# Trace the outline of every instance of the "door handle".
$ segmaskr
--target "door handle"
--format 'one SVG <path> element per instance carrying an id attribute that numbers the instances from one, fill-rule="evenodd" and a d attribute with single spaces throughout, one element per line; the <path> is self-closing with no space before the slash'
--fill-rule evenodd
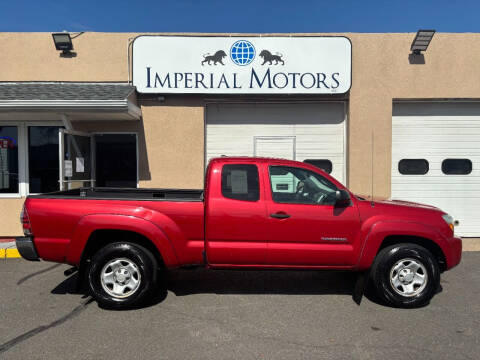
<path id="1" fill-rule="evenodd" d="M 289 216 L 291 215 L 281 212 L 276 213 L 270 214 L 270 217 L 274 218 L 283 219 L 291 217 Z"/>

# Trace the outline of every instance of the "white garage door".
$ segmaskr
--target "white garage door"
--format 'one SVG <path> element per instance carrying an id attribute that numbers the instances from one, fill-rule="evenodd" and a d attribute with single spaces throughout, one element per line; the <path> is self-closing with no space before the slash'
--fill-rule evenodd
<path id="1" fill-rule="evenodd" d="M 213 157 L 226 156 L 255 156 L 285 158 L 299 161 L 310 160 L 319 160 L 322 165 L 331 163 L 332 175 L 343 183 L 345 178 L 345 104 L 341 102 L 327 102 L 329 103 L 287 104 L 208 104 L 207 109 L 206 142 L 206 155 L 207 161 Z"/>
<path id="2" fill-rule="evenodd" d="M 409 200 L 434 205 L 451 214 L 460 224 L 455 233 L 463 236 L 480 236 L 480 228 L 480 104 L 472 103 L 398 103 L 393 105 L 392 136 L 392 198 Z"/>

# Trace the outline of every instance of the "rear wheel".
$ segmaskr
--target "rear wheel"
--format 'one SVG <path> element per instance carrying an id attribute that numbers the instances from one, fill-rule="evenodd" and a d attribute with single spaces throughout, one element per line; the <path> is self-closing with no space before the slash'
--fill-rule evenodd
<path id="1" fill-rule="evenodd" d="M 419 307 L 428 303 L 435 294 L 438 288 L 440 280 L 440 273 L 438 264 L 434 256 L 426 249 L 420 246 L 413 244 L 404 243 L 390 246 L 381 250 L 377 256 L 373 265 L 371 273 L 374 287 L 378 296 L 388 304 L 398 307 Z"/>
<path id="2" fill-rule="evenodd" d="M 111 308 L 120 309 L 127 308 L 138 305 L 146 300 L 156 287 L 157 277 L 157 264 L 155 258 L 148 250 L 141 246 L 133 243 L 121 242 L 123 243 L 114 243 L 107 245 L 98 251 L 93 257 L 88 272 L 88 281 L 90 292 L 100 306 Z"/>

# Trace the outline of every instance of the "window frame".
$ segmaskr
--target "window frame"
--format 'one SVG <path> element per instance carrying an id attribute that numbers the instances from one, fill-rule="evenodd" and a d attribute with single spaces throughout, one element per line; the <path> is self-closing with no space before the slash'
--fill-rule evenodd
<path id="1" fill-rule="evenodd" d="M 0 199 L 17 198 L 23 198 L 29 195 L 35 195 L 29 192 L 29 162 L 28 145 L 29 147 L 28 130 L 28 126 L 57 126 L 61 127 L 64 126 L 63 121 L 20 121 L 0 120 L 0 126 L 17 126 L 18 142 L 18 164 L 19 176 L 18 193 L 0 193 Z"/>
<path id="2" fill-rule="evenodd" d="M 251 203 L 259 202 L 261 199 L 262 186 L 261 185 L 261 173 L 258 164 L 246 163 L 225 163 L 221 166 L 220 179 L 220 192 L 221 196 L 225 199 L 239 201 L 243 201 Z M 257 173 L 258 191 L 258 195 L 257 199 L 253 200 L 247 199 L 238 199 L 226 196 L 225 195 L 223 189 L 223 178 L 224 170 L 226 166 L 252 166 L 256 169 Z M 247 179 L 247 187 L 248 185 L 248 177 Z M 248 193 L 248 186 L 247 188 L 247 195 Z"/>
<path id="3" fill-rule="evenodd" d="M 286 202 L 279 202 L 275 201 L 274 197 L 273 184 L 271 178 L 271 167 L 279 167 L 294 168 L 302 170 L 308 172 L 312 173 L 320 177 L 324 178 L 333 185 L 335 186 L 337 192 L 340 189 L 335 183 L 331 181 L 323 175 L 309 169 L 304 168 L 299 166 L 291 166 L 279 164 L 268 164 L 268 180 L 270 184 L 270 197 L 272 202 L 276 204 L 291 205 L 297 205 L 320 206 L 336 206 L 331 204 L 315 203 L 308 203 Z"/>
<path id="4" fill-rule="evenodd" d="M 397 170 L 400 175 L 405 176 L 423 176 L 428 174 L 430 170 L 430 161 L 424 158 L 401 158 L 397 163 Z M 402 173 L 400 170 L 400 165 L 402 161 L 410 161 L 408 160 L 413 161 L 418 161 L 418 160 L 426 162 L 427 166 L 426 172 L 422 173 L 417 173 L 413 174 L 409 173 Z"/>
<path id="5" fill-rule="evenodd" d="M 29 158 L 29 134 L 28 127 L 33 126 L 39 127 L 42 126 L 53 126 L 64 127 L 63 121 L 25 121 L 24 124 L 24 130 L 25 162 L 25 196 L 42 194 L 40 193 L 31 193 L 30 190 Z"/>
<path id="6" fill-rule="evenodd" d="M 37 123 L 34 122 L 30 123 L 27 122 L 25 128 L 25 138 L 26 144 L 25 148 L 26 160 L 25 164 L 26 168 L 26 178 L 25 176 L 26 184 L 26 196 L 31 195 L 38 195 L 43 193 L 38 193 L 30 192 L 30 170 L 29 147 L 29 127 L 57 127 L 61 128 L 65 126 L 62 122 L 48 123 L 47 122 Z M 57 191 L 60 191 L 60 185 L 59 188 Z M 59 153 L 57 150 L 57 154 Z M 57 181 L 60 179 L 59 177 Z M 60 143 L 59 146 L 60 148 Z M 60 162 L 59 165 L 60 167 Z"/>
<path id="7" fill-rule="evenodd" d="M 441 167 L 442 174 L 448 176 L 466 176 L 471 174 L 473 170 L 473 163 L 471 159 L 465 158 L 446 158 L 442 160 Z M 453 160 L 468 161 L 470 164 L 470 171 L 467 173 L 458 174 L 454 173 L 446 173 L 444 170 L 444 163 L 447 161 L 451 161 Z"/>

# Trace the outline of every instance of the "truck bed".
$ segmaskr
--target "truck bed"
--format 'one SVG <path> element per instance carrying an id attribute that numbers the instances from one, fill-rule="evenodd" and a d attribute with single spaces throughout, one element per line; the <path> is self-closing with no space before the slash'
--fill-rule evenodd
<path id="1" fill-rule="evenodd" d="M 160 189 L 138 188 L 113 188 L 91 187 L 84 187 L 70 190 L 49 193 L 38 195 L 30 195 L 29 198 L 49 199 L 78 199 L 101 200 L 111 199 L 112 200 L 150 200 L 183 201 L 197 201 L 202 202 L 204 190 L 192 189 Z"/>

